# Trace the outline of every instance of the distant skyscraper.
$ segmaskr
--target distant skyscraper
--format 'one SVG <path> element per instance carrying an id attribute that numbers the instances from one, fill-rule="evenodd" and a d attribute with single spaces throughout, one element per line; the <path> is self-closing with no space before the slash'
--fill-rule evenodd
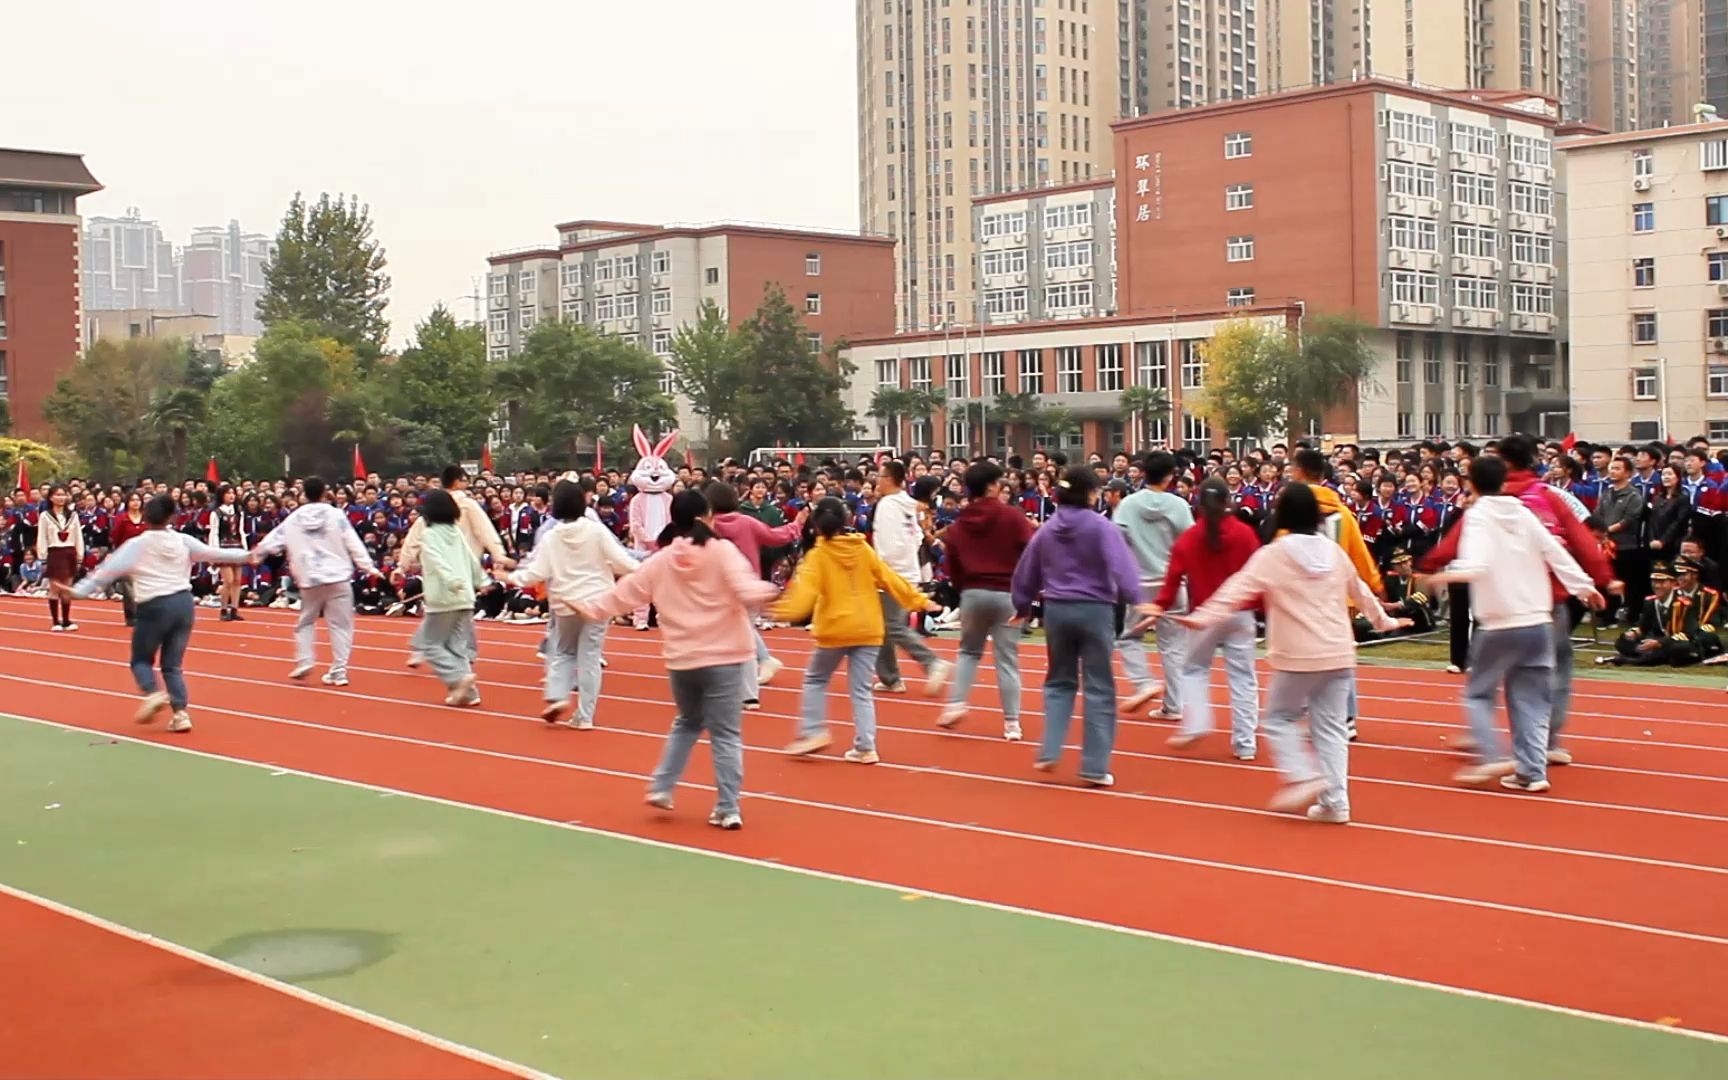
<path id="1" fill-rule="evenodd" d="M 272 242 L 266 235 L 242 232 L 238 222 L 231 222 L 227 227 L 201 227 L 194 230 L 190 242 L 181 252 L 181 295 L 183 308 L 191 312 L 218 316 L 224 334 L 260 335 L 262 331 L 256 310 L 264 289 L 264 268 L 269 258 Z"/>
<path id="2" fill-rule="evenodd" d="M 93 217 L 86 220 L 80 257 L 83 305 L 86 310 L 117 310 L 134 309 L 177 310 L 179 305 L 179 288 L 176 277 L 173 247 L 164 237 L 156 221 L 143 219 L 137 208 L 130 208 L 124 217 Z"/>
<path id="3" fill-rule="evenodd" d="M 1644 0 L 1640 13 L 1639 39 L 1640 75 L 1640 127 L 1652 128 L 1668 124 L 1692 123 L 1694 106 L 1708 103 L 1728 114 L 1728 0 Z"/>

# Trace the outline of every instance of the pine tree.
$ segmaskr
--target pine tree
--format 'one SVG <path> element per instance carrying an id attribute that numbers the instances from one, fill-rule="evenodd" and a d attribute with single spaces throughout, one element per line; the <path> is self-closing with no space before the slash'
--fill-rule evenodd
<path id="1" fill-rule="evenodd" d="M 384 315 L 390 282 L 383 248 L 375 238 L 368 208 L 353 197 L 323 195 L 310 207 L 297 192 L 286 211 L 276 239 L 276 251 L 265 270 L 265 292 L 258 305 L 259 316 L 267 329 L 292 320 L 312 326 L 319 336 L 329 337 L 373 357 L 383 348 L 389 327 Z"/>
<path id="2" fill-rule="evenodd" d="M 769 285 L 759 309 L 738 328 L 743 345 L 731 429 L 741 450 L 746 451 L 781 441 L 791 445 L 833 445 L 853 438 L 854 418 L 841 398 L 846 371 L 838 359 L 839 342 L 824 355 L 812 351 L 803 323 L 777 285 Z"/>

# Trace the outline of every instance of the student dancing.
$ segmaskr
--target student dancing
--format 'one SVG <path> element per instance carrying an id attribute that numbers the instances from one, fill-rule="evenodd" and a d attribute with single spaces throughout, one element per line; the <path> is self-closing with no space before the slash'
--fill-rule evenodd
<path id="1" fill-rule="evenodd" d="M 321 680 L 326 686 L 349 686 L 348 669 L 354 638 L 354 574 L 373 575 L 377 572 L 370 555 L 345 514 L 326 500 L 327 489 L 323 480 L 313 475 L 303 482 L 305 501 L 256 545 L 259 555 L 267 557 L 286 554 L 302 602 L 295 629 L 296 661 L 289 678 L 304 680 L 316 665 L 316 623 L 323 617 L 330 640 L 332 663 Z"/>

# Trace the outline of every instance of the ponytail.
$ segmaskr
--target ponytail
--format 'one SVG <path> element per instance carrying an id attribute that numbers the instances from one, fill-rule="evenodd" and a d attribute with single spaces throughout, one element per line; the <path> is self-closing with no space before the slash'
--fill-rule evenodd
<path id="1" fill-rule="evenodd" d="M 1231 497 L 1225 482 L 1216 476 L 1210 476 L 1201 483 L 1198 494 L 1201 515 L 1206 531 L 1207 548 L 1215 554 L 1223 551 L 1222 527 L 1224 519 L 1231 514 Z"/>
<path id="2" fill-rule="evenodd" d="M 658 546 L 667 547 L 676 539 L 685 538 L 697 546 L 703 546 L 716 535 L 702 519 L 710 512 L 706 497 L 699 491 L 691 489 L 679 493 L 673 497 L 670 509 L 670 521 L 657 539 Z"/>

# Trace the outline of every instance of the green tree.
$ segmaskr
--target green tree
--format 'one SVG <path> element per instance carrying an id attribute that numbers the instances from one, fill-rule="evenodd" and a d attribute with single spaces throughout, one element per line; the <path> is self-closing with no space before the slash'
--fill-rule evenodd
<path id="1" fill-rule="evenodd" d="M 741 341 L 740 376 L 729 427 L 740 449 L 746 451 L 782 440 L 792 445 L 828 445 L 853 437 L 853 416 L 841 397 L 851 366 L 840 359 L 838 342 L 825 354 L 812 353 L 803 323 L 777 285 L 769 285 L 761 305 L 739 328 Z"/>
<path id="2" fill-rule="evenodd" d="M 10 435 L 13 423 L 12 416 L 8 399 L 0 398 L 0 436 Z"/>
<path id="3" fill-rule="evenodd" d="M 701 304 L 696 322 L 683 325 L 674 336 L 667 366 L 675 390 L 689 401 L 692 411 L 704 419 L 704 444 L 712 454 L 716 428 L 725 424 L 736 414 L 736 401 L 741 377 L 742 339 L 730 327 L 724 314 L 713 300 L 707 299 Z"/>
<path id="4" fill-rule="evenodd" d="M 1147 436 L 1150 429 L 1150 421 L 1156 418 L 1168 418 L 1172 410 L 1172 403 L 1163 390 L 1141 386 L 1132 386 L 1123 391 L 1120 396 L 1120 407 L 1132 433 L 1132 443 L 1137 448 L 1143 448 L 1148 440 Z"/>
<path id="5" fill-rule="evenodd" d="M 1352 400 L 1371 379 L 1378 360 L 1368 342 L 1368 326 L 1350 316 L 1318 315 L 1310 318 L 1303 334 L 1244 319 L 1233 320 L 1218 329 L 1204 347 L 1206 364 L 1205 385 L 1195 410 L 1233 436 L 1256 437 L 1296 428 L 1303 418 L 1321 416 L 1328 408 Z"/>
<path id="6" fill-rule="evenodd" d="M 25 461 L 32 486 L 61 478 L 68 470 L 67 456 L 55 447 L 32 440 L 0 436 L 0 471 L 6 474 L 8 484 L 16 480 L 17 468 L 20 461 Z"/>
<path id="7" fill-rule="evenodd" d="M 259 340 L 253 363 L 218 382 L 218 390 L 237 375 L 249 373 L 256 377 L 258 398 L 256 420 L 276 454 L 288 454 L 291 469 L 300 472 L 317 472 L 327 475 L 346 475 L 354 442 L 389 437 L 383 429 L 387 419 L 375 388 L 367 386 L 355 348 L 322 334 L 311 324 L 284 321 L 270 328 Z"/>
<path id="8" fill-rule="evenodd" d="M 577 323 L 553 320 L 540 323 L 531 331 L 520 354 L 496 367 L 498 389 L 510 404 L 515 436 L 569 462 L 603 436 L 609 446 L 629 446 L 629 428 L 637 424 L 650 431 L 667 431 L 676 420 L 673 403 L 659 388 L 660 364 L 652 355 L 613 336 L 603 336 Z"/>
<path id="9" fill-rule="evenodd" d="M 267 329 L 289 321 L 307 324 L 317 333 L 375 357 L 382 349 L 388 332 L 385 311 L 389 286 L 384 249 L 374 236 L 368 207 L 353 197 L 323 195 L 309 206 L 297 192 L 285 213 L 276 240 L 276 252 L 265 269 L 265 289 L 257 310 Z"/>
<path id="10" fill-rule="evenodd" d="M 44 414 L 64 444 L 69 445 L 97 476 L 114 477 L 126 471 L 164 464 L 159 458 L 160 441 L 149 417 L 156 394 L 182 386 L 187 373 L 187 350 L 181 342 L 130 338 L 121 342 L 98 341 L 87 350 L 44 402 Z"/>
<path id="11" fill-rule="evenodd" d="M 480 325 L 460 325 L 441 304 L 416 326 L 414 341 L 387 370 L 388 412 L 402 421 L 434 429 L 446 447 L 458 457 L 477 455 L 489 432 L 497 404 L 485 354 L 484 331 Z M 425 448 L 423 434 L 414 437 Z"/>
<path id="12" fill-rule="evenodd" d="M 186 475 L 190 439 L 193 433 L 206 419 L 209 396 L 207 392 L 188 385 L 160 389 L 152 401 L 149 416 L 149 426 L 166 449 L 168 462 L 172 467 L 172 476 L 179 477 Z"/>
<path id="13" fill-rule="evenodd" d="M 1058 438 L 1063 435 L 1080 431 L 1080 421 L 1072 409 L 1056 406 L 1040 408 L 1034 415 L 1030 424 L 1035 434 Z"/>
<path id="14" fill-rule="evenodd" d="M 1296 351 L 1298 361 L 1285 370 L 1280 393 L 1291 414 L 1290 430 L 1301 430 L 1301 421 L 1322 416 L 1328 409 L 1359 400 L 1364 392 L 1372 393 L 1379 389 L 1374 377 L 1379 361 L 1370 343 L 1371 325 L 1349 314 L 1318 313 L 1306 319 Z"/>
<path id="15" fill-rule="evenodd" d="M 865 415 L 880 420 L 893 433 L 892 440 L 898 444 L 902 420 L 915 414 L 916 410 L 912 392 L 898 387 L 883 385 L 875 389 Z"/>
<path id="16" fill-rule="evenodd" d="M 206 420 L 191 440 L 193 461 L 215 456 L 224 474 L 260 478 L 283 475 L 283 452 L 279 440 L 279 426 L 270 411 L 267 385 L 255 362 L 219 379 L 210 394 Z"/>
<path id="17" fill-rule="evenodd" d="M 406 472 L 435 473 L 447 465 L 467 455 L 453 446 L 440 429 L 432 425 L 404 419 L 396 424 L 393 451 L 378 461 L 387 472 L 399 473 Z M 367 463 L 370 467 L 374 460 L 368 456 Z"/>

